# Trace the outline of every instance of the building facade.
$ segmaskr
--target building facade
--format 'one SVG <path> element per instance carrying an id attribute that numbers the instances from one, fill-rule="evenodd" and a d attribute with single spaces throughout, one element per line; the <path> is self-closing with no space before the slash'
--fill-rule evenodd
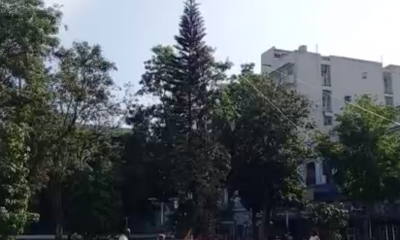
<path id="1" fill-rule="evenodd" d="M 312 119 L 319 130 L 329 134 L 335 124 L 335 115 L 342 111 L 346 102 L 354 101 L 358 95 L 370 94 L 376 97 L 379 102 L 389 105 L 400 106 L 400 66 L 390 65 L 383 67 L 381 63 L 335 56 L 324 56 L 317 53 L 308 52 L 306 46 L 301 46 L 296 50 L 290 51 L 272 48 L 261 54 L 261 71 L 268 74 L 278 81 L 293 83 L 298 92 L 308 97 L 312 102 Z M 345 240 L 362 240 L 366 235 L 377 240 L 400 240 L 400 235 L 398 231 L 400 227 L 400 204 L 386 204 L 379 203 L 368 209 L 361 206 L 356 206 L 342 195 L 332 180 L 330 167 L 323 161 L 315 161 L 311 160 L 305 163 L 304 172 L 304 180 L 307 186 L 306 198 L 316 201 L 337 202 L 343 202 L 352 213 Z M 228 191 L 224 191 L 223 205 L 228 207 L 230 202 L 229 214 L 223 224 L 231 234 L 244 239 L 250 239 L 258 233 L 253 233 L 252 218 L 251 213 L 242 206 L 239 196 L 229 196 Z M 269 233 L 280 235 L 288 231 L 300 239 L 308 236 L 308 227 L 295 209 L 287 211 L 276 211 L 273 215 L 273 232 Z M 374 217 L 368 222 L 368 228 L 363 225 L 364 221 L 369 214 Z M 400 132 L 400 127 L 398 126 L 392 130 Z"/>
<path id="2" fill-rule="evenodd" d="M 323 56 L 318 53 L 308 52 L 306 46 L 300 46 L 298 50 L 293 51 L 281 50 L 273 47 L 265 52 L 261 55 L 262 73 L 269 73 L 276 76 L 281 80 L 295 83 L 298 91 L 302 94 L 306 95 L 313 103 L 313 117 L 319 129 L 330 129 L 334 122 L 334 114 L 339 113 L 343 108 L 346 101 L 352 101 L 359 95 L 367 93 L 377 97 L 378 101 L 391 105 L 400 105 L 400 66 L 390 65 L 383 67 L 381 63 L 377 62 L 334 56 Z"/>
<path id="3" fill-rule="evenodd" d="M 261 55 L 261 72 L 269 74 L 279 81 L 294 83 L 296 90 L 310 99 L 312 103 L 312 119 L 318 129 L 324 132 L 329 133 L 335 123 L 335 115 L 341 112 L 346 102 L 354 101 L 357 96 L 364 94 L 370 94 L 375 97 L 379 102 L 395 106 L 400 106 L 400 66 L 390 65 L 383 67 L 382 63 L 336 56 L 324 56 L 318 53 L 307 51 L 307 46 L 300 46 L 297 50 L 291 51 L 279 49 L 272 47 Z M 310 161 L 306 167 L 306 182 L 310 185 L 319 185 L 329 183 L 329 177 L 322 162 L 316 162 Z"/>
<path id="4" fill-rule="evenodd" d="M 278 49 L 274 47 L 261 54 L 261 71 L 268 74 L 278 81 L 293 83 L 297 91 L 306 96 L 312 101 L 312 118 L 319 130 L 330 133 L 335 123 L 335 115 L 342 111 L 346 102 L 354 101 L 357 96 L 364 94 L 370 94 L 376 98 L 378 102 L 393 106 L 400 107 L 400 66 L 392 65 L 382 66 L 383 63 L 336 56 L 324 56 L 318 53 L 307 51 L 307 46 L 300 46 L 297 50 L 291 51 Z M 369 209 L 355 206 L 341 195 L 336 186 L 330 179 L 330 168 L 321 161 L 309 161 L 305 167 L 305 181 L 308 186 L 308 197 L 317 201 L 343 201 L 353 213 L 347 236 L 347 240 L 362 239 L 367 230 L 367 235 L 371 238 L 382 240 L 400 240 L 398 232 L 400 227 L 400 204 L 377 203 Z M 367 216 L 371 217 L 367 228 L 362 227 L 362 222 Z M 400 126 L 395 126 L 392 130 L 400 132 Z"/>

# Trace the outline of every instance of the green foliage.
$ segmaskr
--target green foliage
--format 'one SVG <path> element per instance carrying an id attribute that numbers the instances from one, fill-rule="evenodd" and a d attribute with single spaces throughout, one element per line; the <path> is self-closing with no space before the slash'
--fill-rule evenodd
<path id="1" fill-rule="evenodd" d="M 116 188 L 116 175 L 115 166 L 121 155 L 121 151 L 117 145 L 107 136 L 95 135 L 99 142 L 99 147 L 96 153 L 93 153 L 90 160 L 86 163 L 85 167 L 74 172 L 66 179 L 66 197 L 64 206 L 66 210 L 66 216 L 70 231 L 81 233 L 89 237 L 97 237 L 101 235 L 118 232 L 123 220 L 122 209 L 122 205 L 119 193 Z"/>
<path id="2" fill-rule="evenodd" d="M 29 201 L 31 196 L 31 192 L 27 180 L 29 170 L 27 167 L 27 160 L 29 152 L 24 140 L 27 132 L 25 126 L 6 121 L 0 124 L 0 150 L 2 153 L 0 163 L 0 220 L 0 233 L 4 238 L 8 236 L 22 233 L 26 224 L 30 221 L 37 220 L 38 216 L 29 212 Z"/>
<path id="3" fill-rule="evenodd" d="M 287 85 L 277 85 L 275 81 L 265 76 L 252 73 L 252 65 L 245 65 L 243 72 L 236 80 L 226 86 L 222 95 L 220 110 L 217 116 L 219 124 L 215 126 L 220 131 L 220 140 L 230 150 L 232 166 L 232 170 L 229 177 L 229 185 L 232 191 L 238 190 L 243 204 L 248 210 L 252 209 L 254 215 L 263 212 L 265 223 L 271 210 L 281 207 L 290 207 L 292 203 L 298 201 L 303 194 L 303 187 L 298 170 L 301 160 L 309 157 L 310 151 L 306 148 L 304 136 L 298 128 L 305 128 L 308 122 L 309 104 L 305 97 L 297 94 Z M 277 111 L 263 96 L 267 97 L 281 112 Z M 288 119 L 284 118 L 283 113 Z"/>
<path id="4" fill-rule="evenodd" d="M 45 92 L 47 80 L 44 61 L 48 55 L 58 44 L 59 40 L 55 36 L 58 32 L 58 27 L 61 20 L 61 13 L 57 8 L 49 7 L 44 7 L 44 2 L 40 0 L 17 1 L 1 0 L 0 5 L 0 104 L 1 108 L 0 115 L 2 120 L 0 131 L 0 146 L 2 153 L 1 159 L 0 174 L 1 181 L 0 194 L 1 221 L 0 233 L 4 239 L 10 235 L 22 233 L 27 223 L 32 220 L 37 220 L 37 215 L 30 213 L 29 208 L 29 202 L 32 194 L 30 177 L 32 170 L 30 163 L 34 157 L 36 149 L 31 146 L 31 139 L 37 129 L 35 122 L 41 117 L 43 104 L 47 101 Z"/>
<path id="5" fill-rule="evenodd" d="M 168 192 L 176 192 L 180 200 L 180 206 L 193 206 L 193 210 L 184 221 L 190 226 L 197 225 L 200 232 L 213 231 L 210 226 L 204 226 L 204 222 L 216 217 L 221 194 L 222 184 L 229 169 L 229 154 L 216 140 L 211 131 L 212 117 L 215 107 L 217 87 L 221 81 L 226 79 L 225 71 L 231 66 L 230 62 L 221 63 L 214 61 L 213 50 L 204 43 L 205 31 L 204 23 L 197 4 L 194 0 L 188 0 L 185 4 L 184 10 L 179 27 L 179 35 L 175 36 L 176 44 L 174 48 L 159 46 L 153 48 L 153 58 L 145 63 L 146 70 L 141 82 L 142 87 L 137 94 L 144 95 L 152 95 L 160 98 L 160 103 L 152 106 L 143 111 L 149 112 L 152 120 L 148 127 L 151 131 L 149 136 L 150 146 L 160 146 L 155 154 L 161 170 L 162 176 L 175 188 Z"/>
<path id="6" fill-rule="evenodd" d="M 159 123 L 150 121 L 158 109 L 152 108 L 146 109 L 141 107 L 136 107 L 132 113 L 129 123 L 133 126 L 132 132 L 126 139 L 122 165 L 120 167 L 121 180 L 119 181 L 124 205 L 124 213 L 132 217 L 130 220 L 136 228 L 131 231 L 145 228 L 145 224 L 149 221 L 149 216 L 160 207 L 154 206 L 154 202 L 148 200 L 154 198 L 160 201 L 168 201 L 169 198 L 176 196 L 170 176 L 170 167 L 164 157 L 167 152 L 168 145 L 164 145 L 159 139 L 162 133 L 158 133 L 159 127 Z"/>
<path id="7" fill-rule="evenodd" d="M 347 226 L 349 218 L 349 212 L 345 208 L 345 207 L 342 203 L 334 204 L 327 203 L 323 202 L 318 202 L 316 203 L 309 203 L 303 213 L 303 217 L 308 220 L 311 224 L 321 230 L 328 232 L 328 239 L 333 240 L 342 240 L 344 235 L 345 231 L 344 231 Z"/>
<path id="8" fill-rule="evenodd" d="M 0 0 L 0 16 L 1 40 L 2 48 L 7 49 L 7 54 L 2 56 L 7 58 L 14 57 L 21 57 L 27 53 L 31 53 L 33 57 L 44 57 L 51 50 L 58 45 L 59 41 L 55 36 L 58 32 L 62 14 L 59 10 L 58 6 L 50 7 L 45 7 L 44 1 L 40 0 Z M 27 65 L 20 65 L 19 67 L 22 69 Z M 13 65 L 16 63 L 8 63 Z M 10 48 L 3 48 L 7 46 Z"/>
<path id="9" fill-rule="evenodd" d="M 49 7 L 45 9 L 43 0 L 30 0 L 26 1 L 20 0 L 15 1 L 5 0 L 0 0 L 0 80 L 1 84 L 0 89 L 0 106 L 4 108 L 19 107 L 23 106 L 30 107 L 30 111 L 34 111 L 31 107 L 39 104 L 43 104 L 44 96 L 44 88 L 46 79 L 45 72 L 45 66 L 43 61 L 59 42 L 55 36 L 58 32 L 58 27 L 61 20 L 61 12 L 56 8 Z M 26 117 L 30 116 L 32 112 L 19 112 Z M 29 102 L 30 106 L 26 106 Z"/>
<path id="10" fill-rule="evenodd" d="M 397 132 L 392 131 L 393 124 L 398 114 L 397 110 L 393 107 L 377 104 L 371 96 L 363 95 L 354 104 L 347 104 L 343 113 L 337 117 L 338 125 L 334 129 L 339 141 L 332 141 L 327 137 L 322 136 L 319 140 L 319 149 L 321 156 L 329 162 L 335 171 L 333 175 L 335 181 L 344 193 L 355 201 L 369 205 L 379 201 L 389 200 L 393 200 L 399 197 L 397 189 L 400 185 L 400 180 L 399 176 L 400 170 L 400 138 Z"/>
<path id="11" fill-rule="evenodd" d="M 42 122 L 40 135 L 35 136 L 41 140 L 39 144 L 47 144 L 45 149 L 42 145 L 37 144 L 38 155 L 44 157 L 37 160 L 38 171 L 44 176 L 52 204 L 52 213 L 57 224 L 57 238 L 61 238 L 62 230 L 62 223 L 64 219 L 63 186 L 70 175 L 85 168 L 90 161 L 94 161 L 104 146 L 99 134 L 111 130 L 113 118 L 120 114 L 119 104 L 114 99 L 111 93 L 115 86 L 109 72 L 116 69 L 114 64 L 103 57 L 101 49 L 99 45 L 91 46 L 85 42 L 80 43 L 74 42 L 71 49 L 60 48 L 54 53 L 55 65 L 49 74 L 51 80 L 47 86 L 49 97 L 46 103 L 47 112 L 46 121 Z"/>
<path id="12" fill-rule="evenodd" d="M 217 62 L 213 57 L 214 50 L 203 41 L 206 33 L 199 7 L 195 0 L 186 0 L 174 46 L 154 46 L 150 60 L 146 62 L 138 95 L 156 97 L 158 102 L 150 106 L 132 105 L 128 122 L 132 127 L 132 132 L 117 139 L 112 137 L 111 131 L 115 126 L 115 119 L 123 114 L 120 103 L 113 97 L 113 91 L 117 89 L 110 74 L 117 66 L 103 56 L 101 46 L 76 41 L 71 48 L 58 47 L 57 35 L 62 14 L 57 7 L 45 7 L 42 0 L 0 0 L 0 152 L 0 234 L 4 237 L 22 233 L 27 223 L 39 217 L 30 211 L 30 202 L 39 199 L 43 209 L 53 215 L 50 221 L 57 223 L 56 238 L 60 240 L 64 225 L 90 239 L 118 231 L 124 217 L 134 215 L 139 221 L 133 223 L 140 226 L 158 208 L 148 200 L 152 197 L 163 203 L 173 198 L 179 198 L 179 207 L 175 215 L 177 235 L 190 229 L 195 233 L 214 234 L 218 225 L 222 188 L 227 185 L 233 191 L 237 190 L 245 207 L 256 215 L 263 212 L 262 227 L 268 222 L 271 211 L 293 207 L 300 201 L 304 191 L 299 174 L 299 165 L 313 153 L 306 147 L 302 130 L 309 126 L 309 102 L 286 84 L 277 83 L 265 75 L 254 74 L 254 64 L 244 64 L 240 76 L 233 76 L 230 83 L 225 72 L 232 66 L 231 62 Z M 333 163 L 335 180 L 346 194 L 355 200 L 368 204 L 383 200 L 398 199 L 400 138 L 390 128 L 397 115 L 395 108 L 376 105 L 370 97 L 362 96 L 357 104 L 388 119 L 384 120 L 352 105 L 347 105 L 343 114 L 338 117 L 339 125 L 335 128 L 339 141 L 334 142 L 325 136 L 319 138 L 318 150 L 322 157 Z M 330 230 L 330 238 L 339 240 L 341 231 L 346 225 L 348 214 L 342 206 L 321 203 L 309 205 L 304 214 L 313 224 Z M 36 191 L 44 198 L 31 198 Z"/>

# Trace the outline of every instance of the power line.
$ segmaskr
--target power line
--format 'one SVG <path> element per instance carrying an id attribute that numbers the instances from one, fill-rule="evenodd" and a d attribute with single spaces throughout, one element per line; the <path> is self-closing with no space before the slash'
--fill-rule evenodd
<path id="1" fill-rule="evenodd" d="M 367 112 L 380 118 L 393 123 L 398 126 L 400 126 L 400 123 L 397 122 L 389 119 L 370 110 L 363 107 L 358 104 L 348 101 L 337 96 L 332 94 L 331 92 L 327 92 L 323 94 L 329 95 L 332 97 L 345 102 L 366 112 Z M 302 81 L 298 79 L 295 80 L 297 81 L 316 90 L 320 90 L 319 91 L 323 90 L 322 87 L 318 88 L 314 86 Z M 263 65 L 265 64 L 262 65 L 270 68 L 274 71 L 284 76 L 285 77 L 289 77 L 289 75 L 282 72 L 267 65 Z"/>
<path id="2" fill-rule="evenodd" d="M 278 107 L 267 97 L 247 78 L 244 76 L 242 75 L 238 77 L 241 78 L 245 80 L 257 93 L 271 105 L 290 123 L 297 129 L 302 133 L 304 134 L 304 135 L 311 144 L 313 142 L 308 135 L 302 128 L 298 126 L 288 117 L 286 115 L 282 110 Z"/>

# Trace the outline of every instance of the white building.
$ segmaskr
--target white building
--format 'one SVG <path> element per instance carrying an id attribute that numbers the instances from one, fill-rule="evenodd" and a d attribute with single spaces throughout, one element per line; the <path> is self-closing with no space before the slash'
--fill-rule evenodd
<path id="1" fill-rule="evenodd" d="M 308 52 L 306 46 L 300 46 L 298 50 L 290 51 L 278 49 L 273 47 L 265 52 L 261 55 L 262 73 L 269 73 L 281 81 L 287 81 L 295 83 L 296 88 L 298 92 L 307 96 L 311 100 L 313 105 L 312 112 L 312 117 L 318 129 L 327 132 L 333 127 L 335 114 L 340 113 L 344 106 L 345 102 L 354 100 L 357 95 L 368 93 L 376 97 L 379 101 L 387 104 L 396 106 L 400 105 L 400 66 L 390 65 L 384 68 L 380 62 L 368 61 L 335 56 L 323 56 L 318 53 Z M 315 163 L 315 184 L 324 184 L 326 180 L 323 174 L 322 163 Z M 306 168 L 312 168 L 311 165 Z"/>

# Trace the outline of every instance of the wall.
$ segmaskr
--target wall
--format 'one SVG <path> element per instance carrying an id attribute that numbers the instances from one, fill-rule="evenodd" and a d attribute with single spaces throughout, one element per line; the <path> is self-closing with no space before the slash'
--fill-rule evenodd
<path id="1" fill-rule="evenodd" d="M 273 47 L 268 50 L 261 55 L 261 71 L 262 73 L 269 72 L 273 69 L 276 69 L 288 62 L 290 62 L 290 58 L 291 52 L 283 50 L 280 50 Z M 282 56 L 280 58 L 276 58 L 275 54 Z M 265 65 L 269 65 L 270 67 L 265 66 Z"/>
<path id="2" fill-rule="evenodd" d="M 322 79 L 320 71 L 321 60 L 321 56 L 318 54 L 306 52 L 304 53 L 295 51 L 293 54 L 295 65 L 297 88 L 298 92 L 305 95 L 311 101 L 312 107 L 312 119 L 315 123 L 318 129 L 323 130 L 324 125 L 323 125 L 322 102 L 322 91 L 321 89 Z"/>
<path id="3" fill-rule="evenodd" d="M 355 97 L 363 94 L 370 94 L 377 97 L 378 101 L 384 103 L 383 69 L 381 64 L 377 62 L 372 62 L 339 57 L 330 57 L 331 67 L 331 75 L 332 93 L 338 98 L 333 98 L 333 109 L 334 113 L 340 113 L 345 105 L 344 98 L 347 95 L 352 97 L 352 102 L 357 98 Z M 363 79 L 363 74 L 366 74 L 366 79 Z"/>
<path id="4" fill-rule="evenodd" d="M 344 96 L 351 96 L 351 100 L 354 101 L 356 97 L 362 94 L 369 93 L 376 97 L 379 102 L 384 103 L 385 98 L 383 76 L 383 71 L 390 71 L 392 75 L 393 96 L 395 106 L 400 105 L 400 66 L 391 65 L 383 69 L 381 63 L 334 56 L 324 57 L 319 54 L 301 50 L 290 51 L 280 50 L 273 47 L 261 55 L 261 73 L 270 72 L 277 69 L 287 63 L 294 63 L 294 80 L 296 83 L 298 92 L 307 96 L 312 103 L 312 119 L 315 123 L 318 129 L 324 132 L 329 132 L 335 124 L 335 122 L 330 126 L 325 126 L 324 121 L 324 116 L 331 116 L 334 121 L 335 114 L 341 113 L 345 105 Z M 323 90 L 331 90 L 332 113 L 323 112 L 323 106 L 322 102 Z M 331 87 L 323 86 L 323 80 L 321 74 L 321 64 L 326 64 L 330 65 L 330 71 Z M 316 162 L 316 179 L 318 185 L 324 183 L 322 162 Z M 277 59 L 275 54 L 282 54 L 286 55 Z M 365 73 L 367 78 L 362 78 Z M 263 66 L 266 64 L 272 67 Z"/>
<path id="5" fill-rule="evenodd" d="M 393 96 L 395 106 L 400 105 L 400 66 L 391 65 L 385 68 L 378 62 L 367 61 L 336 56 L 324 57 L 317 53 L 296 51 L 291 52 L 272 48 L 261 54 L 262 72 L 270 72 L 290 62 L 295 64 L 295 72 L 297 83 L 297 89 L 301 94 L 305 94 L 313 102 L 313 118 L 321 131 L 332 129 L 323 125 L 322 92 L 324 89 L 332 91 L 332 116 L 341 112 L 344 106 L 344 100 L 345 96 L 351 96 L 351 100 L 355 100 L 357 96 L 367 93 L 377 97 L 378 101 L 384 103 L 385 97 L 384 91 L 383 74 L 384 71 L 390 71 L 392 75 Z M 322 86 L 321 68 L 321 64 L 329 64 L 331 69 L 331 87 Z M 280 54 L 285 54 L 285 56 L 280 58 L 274 58 L 275 53 Z M 263 66 L 264 64 L 272 65 L 270 67 Z M 364 72 L 367 77 L 363 79 Z"/>
<path id="6" fill-rule="evenodd" d="M 322 81 L 320 73 L 321 57 L 319 54 L 307 52 L 294 51 L 283 58 L 276 59 L 274 56 L 274 51 L 282 51 L 272 48 L 263 53 L 261 59 L 262 63 L 262 67 L 261 69 L 262 73 L 268 73 L 279 68 L 287 63 L 294 63 L 294 81 L 298 92 L 308 97 L 312 103 L 312 110 L 311 119 L 317 126 L 321 131 L 323 127 L 322 102 L 322 91 L 320 88 Z M 316 161 L 315 164 L 316 184 L 324 184 L 322 161 Z M 306 172 L 305 166 L 302 170 L 305 182 Z M 272 65 L 270 67 L 263 66 L 264 64 Z"/>
<path id="7" fill-rule="evenodd" d="M 400 66 L 390 65 L 386 67 L 385 66 L 385 70 L 390 72 L 392 76 L 392 81 L 393 93 L 395 107 L 400 105 Z"/>

